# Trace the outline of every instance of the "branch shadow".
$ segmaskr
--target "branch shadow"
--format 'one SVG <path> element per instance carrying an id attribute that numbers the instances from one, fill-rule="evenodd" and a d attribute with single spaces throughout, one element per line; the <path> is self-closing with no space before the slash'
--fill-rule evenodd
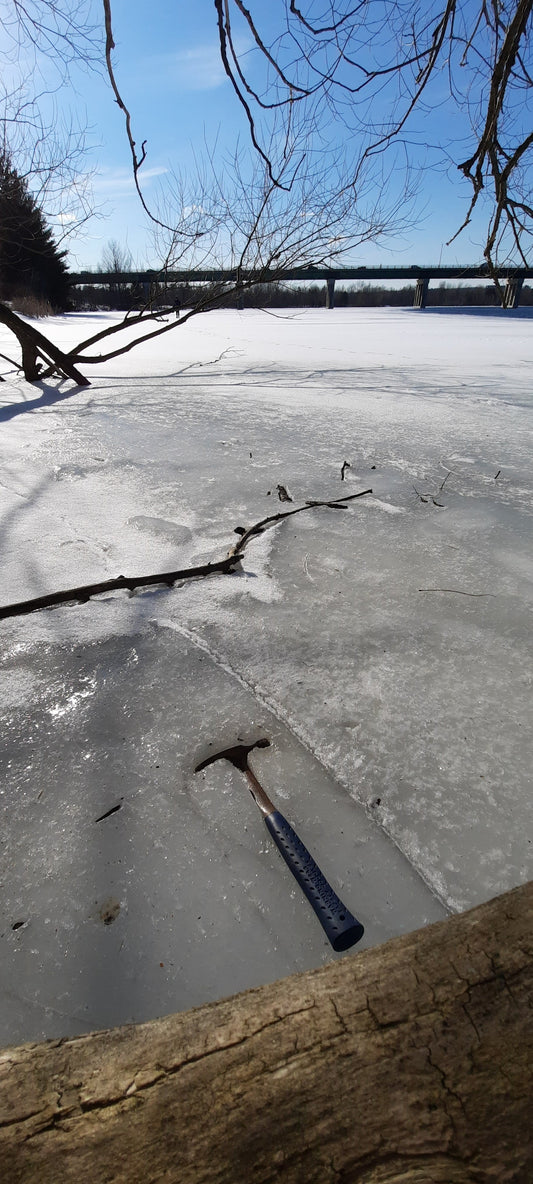
<path id="1" fill-rule="evenodd" d="M 34 398 L 28 398 L 21 402 L 13 403 L 0 408 L 0 422 L 7 422 L 26 412 L 30 412 L 55 405 L 68 399 L 81 391 L 87 391 L 86 387 L 76 384 L 69 385 L 66 389 L 62 389 L 63 381 L 57 386 L 53 386 L 42 379 L 32 384 L 32 389 L 39 388 L 42 393 Z"/>

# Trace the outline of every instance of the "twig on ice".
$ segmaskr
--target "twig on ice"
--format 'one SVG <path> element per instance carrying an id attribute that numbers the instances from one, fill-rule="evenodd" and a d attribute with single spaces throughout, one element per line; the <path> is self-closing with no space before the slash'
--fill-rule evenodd
<path id="1" fill-rule="evenodd" d="M 229 552 L 229 556 L 234 555 L 237 551 L 242 552 L 250 539 L 255 536 L 260 534 L 271 524 L 283 519 L 316 507 L 325 507 L 339 509 L 346 508 L 343 503 L 373 493 L 371 488 L 345 497 L 326 501 L 319 501 L 309 500 L 305 505 L 292 510 L 281 512 L 271 515 L 256 523 L 241 534 L 242 528 L 238 528 L 239 540 Z"/>
<path id="2" fill-rule="evenodd" d="M 0 607 L 0 619 L 30 613 L 39 609 L 55 607 L 60 604 L 70 602 L 85 603 L 94 596 L 116 590 L 127 590 L 132 594 L 137 588 L 160 584 L 171 587 L 179 580 L 232 571 L 241 556 L 234 553 L 221 561 L 181 570 L 152 574 L 140 577 L 126 577 L 122 575 L 109 580 L 67 589 L 7 606 Z"/>
<path id="3" fill-rule="evenodd" d="M 456 589 L 440 588 L 419 588 L 418 592 L 435 592 L 442 593 L 457 594 L 472 597 L 493 597 L 497 594 L 487 593 L 473 593 L 466 591 Z"/>
<path id="4" fill-rule="evenodd" d="M 172 587 L 177 581 L 208 576 L 214 574 L 233 572 L 243 557 L 243 550 L 250 538 L 262 533 L 264 528 L 273 522 L 318 506 L 328 506 L 332 508 L 345 508 L 338 503 L 355 499 L 373 491 L 369 489 L 331 502 L 310 502 L 299 508 L 270 516 L 255 524 L 247 530 L 237 528 L 240 538 L 223 560 L 185 569 L 147 575 L 140 577 L 126 577 L 122 575 L 109 580 L 63 590 L 43 596 L 0 607 L 0 620 L 33 612 L 42 609 L 55 607 L 68 602 L 85 603 L 94 596 L 114 590 L 127 590 L 132 594 L 137 588 L 163 584 Z"/>
<path id="5" fill-rule="evenodd" d="M 426 493 L 422 495 L 413 484 L 413 488 L 420 501 L 424 503 L 432 502 L 436 507 L 443 508 L 443 504 L 437 500 L 438 495 L 441 493 L 450 475 L 449 471 L 439 487 L 437 494 Z"/>

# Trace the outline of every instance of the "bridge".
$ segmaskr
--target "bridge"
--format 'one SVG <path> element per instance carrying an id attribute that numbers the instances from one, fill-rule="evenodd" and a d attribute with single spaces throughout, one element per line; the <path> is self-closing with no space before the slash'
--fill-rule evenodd
<path id="1" fill-rule="evenodd" d="M 491 272 L 486 264 L 459 266 L 422 266 L 417 264 L 405 266 L 354 267 L 332 268 L 310 266 L 276 270 L 267 269 L 257 270 L 235 269 L 150 270 L 131 272 L 82 271 L 68 274 L 71 285 L 106 285 L 127 284 L 140 285 L 147 293 L 153 285 L 182 283 L 193 284 L 231 284 L 238 290 L 243 285 L 291 282 L 326 282 L 326 308 L 334 308 L 335 283 L 357 280 L 374 281 L 411 279 L 415 286 L 413 308 L 423 309 L 426 305 L 430 280 L 485 280 L 491 283 L 495 275 L 503 286 L 502 309 L 513 309 L 519 306 L 521 290 L 525 280 L 533 278 L 533 268 L 518 267 L 496 268 Z"/>

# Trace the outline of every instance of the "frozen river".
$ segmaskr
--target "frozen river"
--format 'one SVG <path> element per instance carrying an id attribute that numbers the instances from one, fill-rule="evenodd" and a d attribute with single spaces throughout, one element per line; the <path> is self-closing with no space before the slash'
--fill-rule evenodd
<path id="1" fill-rule="evenodd" d="M 87 372 L 93 385 L 83 389 L 52 380 L 30 387 L 7 370 L 0 388 L 1 439 L 2 605 L 100 579 L 176 569 L 223 558 L 242 528 L 282 510 L 371 488 L 373 492 L 339 510 L 318 507 L 284 520 L 247 545 L 241 571 L 128 595 L 122 592 L 2 621 L 0 704 L 2 720 L 2 814 L 0 1043 L 72 1034 L 179 1010 L 337 958 L 273 844 L 241 774 L 224 762 L 195 775 L 194 767 L 211 751 L 265 735 L 272 745 L 251 755 L 251 764 L 346 903 L 366 926 L 360 949 L 488 899 L 532 876 L 531 699 L 533 322 L 524 314 L 351 309 L 274 315 L 255 311 L 206 313 L 158 341 Z M 56 318 L 44 328 L 63 347 L 91 334 L 110 314 Z M 295 504 L 279 503 L 277 485 L 286 486 Z M 0 350 L 10 356 L 14 348 L 4 329 Z"/>

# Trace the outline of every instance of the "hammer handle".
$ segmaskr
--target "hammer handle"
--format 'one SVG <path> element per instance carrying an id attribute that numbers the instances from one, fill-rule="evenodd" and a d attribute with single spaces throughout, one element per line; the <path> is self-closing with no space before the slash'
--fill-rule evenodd
<path id="1" fill-rule="evenodd" d="M 275 809 L 273 812 L 265 816 L 265 823 L 281 854 L 314 910 L 331 944 L 336 951 L 346 950 L 360 940 L 364 932 L 362 924 L 351 914 L 330 885 L 307 849 L 283 815 Z"/>

